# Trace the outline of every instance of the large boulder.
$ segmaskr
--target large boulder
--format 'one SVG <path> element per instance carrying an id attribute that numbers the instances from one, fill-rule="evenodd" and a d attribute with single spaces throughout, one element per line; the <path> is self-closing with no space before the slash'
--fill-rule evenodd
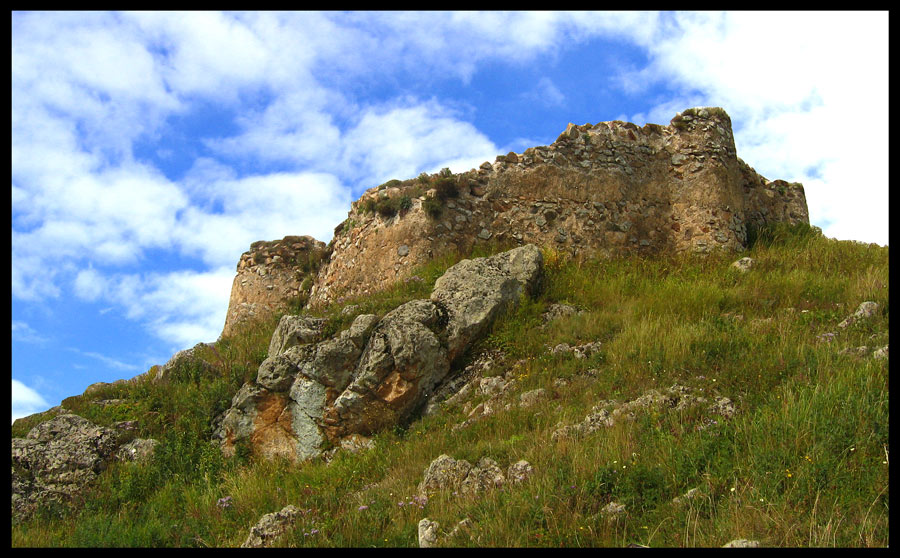
<path id="1" fill-rule="evenodd" d="M 72 414 L 61 414 L 50 420 L 35 426 L 24 438 L 12 438 L 12 514 L 17 517 L 26 517 L 40 507 L 55 503 L 67 504 L 103 471 L 119 446 L 119 433 L 112 429 L 101 427 L 79 416 Z"/>
<path id="2" fill-rule="evenodd" d="M 501 313 L 518 303 L 521 296 L 535 293 L 542 274 L 542 253 L 532 244 L 487 258 L 465 260 L 450 268 L 437 282 L 430 299 L 412 301 L 399 306 L 380 319 L 371 314 L 358 315 L 349 328 L 332 337 L 313 342 L 317 334 L 304 335 L 303 331 L 321 330 L 321 324 L 296 317 L 282 320 L 271 344 L 269 357 L 260 366 L 256 380 L 244 386 L 234 397 L 231 407 L 220 417 L 214 433 L 227 453 L 233 452 L 237 443 L 247 443 L 258 454 L 304 460 L 321 454 L 326 441 L 338 447 L 344 439 L 371 434 L 401 422 L 416 414 L 448 377 L 453 363 L 484 333 Z"/>
<path id="3" fill-rule="evenodd" d="M 543 267 L 543 256 L 535 245 L 526 245 L 488 258 L 464 260 L 453 266 L 436 281 L 430 300 L 443 304 L 449 313 L 449 323 L 447 327 L 447 340 L 449 356 L 452 360 L 459 356 L 476 339 L 483 334 L 497 316 L 518 300 L 520 296 L 533 294 L 539 286 Z"/>

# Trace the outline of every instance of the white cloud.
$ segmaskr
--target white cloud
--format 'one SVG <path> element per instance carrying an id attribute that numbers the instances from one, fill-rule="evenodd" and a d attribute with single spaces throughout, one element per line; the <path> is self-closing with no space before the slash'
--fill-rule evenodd
<path id="1" fill-rule="evenodd" d="M 344 165 L 358 169 L 364 188 L 372 187 L 392 178 L 406 178 L 415 176 L 420 172 L 452 165 L 468 165 L 468 161 L 479 161 L 461 170 L 467 170 L 499 153 L 497 147 L 471 124 L 457 120 L 449 110 L 435 102 L 419 103 L 408 99 L 392 106 L 374 107 L 365 110 L 354 128 L 345 134 Z"/>
<path id="2" fill-rule="evenodd" d="M 535 85 L 533 89 L 522 94 L 524 98 L 532 102 L 539 103 L 548 106 L 562 106 L 565 100 L 565 96 L 556 86 L 551 79 L 542 76 Z"/>
<path id="3" fill-rule="evenodd" d="M 174 352 L 200 342 L 214 341 L 222 331 L 232 283 L 235 274 L 233 265 L 205 272 L 179 271 L 164 273 L 129 274 L 115 274 L 97 279 L 104 287 L 100 299 L 114 304 L 123 309 L 127 318 L 143 323 L 151 333 L 170 344 Z M 125 369 L 111 361 L 103 361 L 120 369 Z M 140 367 L 121 363 L 130 370 Z M 95 353 L 82 353 L 95 358 L 101 358 Z"/>
<path id="4" fill-rule="evenodd" d="M 87 351 L 83 351 L 76 349 L 72 349 L 74 352 L 94 359 L 104 363 L 107 367 L 122 371 L 137 371 L 141 369 L 141 366 L 126 363 L 96 352 Z"/>
<path id="5" fill-rule="evenodd" d="M 888 12 L 821 12 L 783 13 L 743 12 L 739 13 L 679 13 L 662 22 L 644 44 L 652 58 L 651 66 L 626 81 L 646 85 L 662 80 L 681 88 L 684 105 L 673 104 L 671 100 L 650 111 L 646 119 L 665 123 L 677 112 L 691 106 L 706 105 L 723 106 L 732 117 L 739 156 L 769 178 L 804 182 L 812 223 L 823 225 L 827 236 L 887 244 L 888 134 L 887 130 Z"/>
<path id="6" fill-rule="evenodd" d="M 15 342 L 36 343 L 40 344 L 46 342 L 47 338 L 41 335 L 25 322 L 16 320 L 13 320 L 11 329 L 12 341 Z"/>
<path id="7" fill-rule="evenodd" d="M 12 420 L 13 422 L 18 418 L 30 415 L 45 410 L 50 406 L 38 392 L 15 379 L 11 379 Z"/>

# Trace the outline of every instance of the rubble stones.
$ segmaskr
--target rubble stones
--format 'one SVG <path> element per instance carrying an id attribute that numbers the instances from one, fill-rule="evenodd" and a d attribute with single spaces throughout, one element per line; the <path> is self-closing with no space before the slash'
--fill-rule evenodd
<path id="1" fill-rule="evenodd" d="M 470 495 L 501 487 L 509 482 L 513 484 L 523 482 L 533 473 L 533 468 L 527 461 L 521 460 L 509 466 L 506 475 L 494 460 L 484 456 L 474 465 L 465 460 L 457 460 L 443 453 L 428 465 L 424 473 L 423 479 L 417 487 L 417 495 L 422 498 L 439 491 L 454 491 L 461 495 Z"/>
<path id="2" fill-rule="evenodd" d="M 551 435 L 551 439 L 555 440 L 586 435 L 596 431 L 613 426 L 620 419 L 631 420 L 640 412 L 652 408 L 662 410 L 679 410 L 702 405 L 708 413 L 718 415 L 724 418 L 731 418 L 736 412 L 734 404 L 730 399 L 722 396 L 716 396 L 711 403 L 706 396 L 695 395 L 696 390 L 677 384 L 663 391 L 652 389 L 632 400 L 621 404 L 615 401 L 601 401 L 580 423 L 560 426 Z"/>
<path id="3" fill-rule="evenodd" d="M 838 325 L 839 328 L 846 328 L 859 321 L 868 319 L 874 316 L 879 309 L 879 305 L 877 303 L 870 301 L 865 301 L 860 304 L 855 312 L 840 323 Z"/>

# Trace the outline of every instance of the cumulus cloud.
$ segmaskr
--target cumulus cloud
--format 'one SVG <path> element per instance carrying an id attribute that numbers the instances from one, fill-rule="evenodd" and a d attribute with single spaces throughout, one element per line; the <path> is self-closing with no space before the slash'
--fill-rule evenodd
<path id="1" fill-rule="evenodd" d="M 40 394 L 20 381 L 13 379 L 11 381 L 12 419 L 13 423 L 16 419 L 38 412 L 45 410 L 50 406 Z"/>
<path id="2" fill-rule="evenodd" d="M 666 121 L 677 112 L 691 106 L 708 105 L 725 107 L 733 119 L 738 154 L 765 176 L 804 182 L 812 223 L 823 225 L 826 235 L 887 244 L 888 132 L 882 116 L 888 114 L 887 13 L 846 13 L 826 12 L 778 13 L 744 12 L 740 13 L 677 13 L 662 21 L 643 43 L 652 62 L 637 75 L 623 77 L 633 87 L 646 87 L 662 81 L 675 86 L 680 98 L 667 100 L 646 114 L 648 121 Z"/>
<path id="3" fill-rule="evenodd" d="M 421 172 L 432 172 L 446 166 L 464 166 L 469 162 L 491 160 L 498 152 L 497 147 L 483 134 L 470 124 L 456 119 L 450 110 L 435 102 L 418 103 L 410 98 L 390 106 L 374 107 L 365 110 L 356 125 L 345 134 L 344 164 L 359 169 L 360 181 L 367 187 L 375 186 L 389 179 L 411 177 Z M 469 170 L 474 164 L 460 170 Z"/>

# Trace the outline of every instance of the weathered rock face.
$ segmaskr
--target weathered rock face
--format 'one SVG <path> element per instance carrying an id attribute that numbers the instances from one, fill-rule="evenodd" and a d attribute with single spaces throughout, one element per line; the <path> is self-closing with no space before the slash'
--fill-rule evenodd
<path id="1" fill-rule="evenodd" d="M 717 248 L 737 249 L 746 245 L 747 227 L 776 222 L 809 222 L 803 186 L 778 180 L 769 182 L 736 156 L 729 115 L 719 108 L 688 109 L 674 118 L 669 126 L 648 124 L 643 127 L 619 121 L 568 127 L 553 144 L 497 157 L 496 161 L 451 177 L 459 197 L 444 200 L 438 217 L 427 214 L 424 205 L 435 201 L 434 190 L 422 192 L 423 185 L 413 180 L 391 188 L 372 188 L 354 203 L 347 220 L 336 229 L 328 263 L 321 268 L 310 295 L 310 304 L 322 304 L 344 297 L 368 294 L 407 277 L 413 268 L 442 253 L 454 250 L 465 252 L 478 242 L 496 241 L 554 247 L 571 254 L 601 255 L 627 252 L 706 251 Z M 364 211 L 368 203 L 405 196 L 409 198 L 410 209 L 390 217 Z"/>
<path id="2" fill-rule="evenodd" d="M 312 285 L 313 278 L 320 263 L 327 253 L 327 245 L 308 236 L 288 236 L 280 240 L 270 242 L 260 241 L 252 243 L 249 251 L 243 253 L 237 266 L 237 274 L 234 280 L 222 336 L 228 336 L 233 332 L 235 325 L 251 317 L 257 317 L 283 309 L 292 301 L 298 300 L 303 301 Z"/>
<path id="3" fill-rule="evenodd" d="M 98 426 L 79 416 L 72 414 L 61 414 L 34 427 L 24 438 L 12 438 L 12 514 L 16 517 L 27 517 L 38 508 L 52 503 L 67 504 L 105 469 L 119 447 L 119 431 Z M 127 459 L 132 460 L 145 456 L 155 442 L 141 439 L 129 447 Z M 140 445 L 141 455 L 136 450 Z"/>
<path id="4" fill-rule="evenodd" d="M 349 328 L 333 338 L 303 343 L 294 332 L 300 320 L 283 318 L 273 338 L 273 351 L 260 367 L 256 381 L 243 386 L 220 421 L 215 433 L 227 454 L 233 452 L 237 443 L 247 443 L 258 454 L 304 460 L 321 454 L 326 440 L 338 446 L 344 439 L 369 435 L 406 419 L 422 407 L 448 375 L 453 360 L 463 354 L 503 310 L 516 304 L 522 295 L 532 294 L 539 284 L 542 271 L 542 254 L 533 244 L 487 258 L 465 260 L 450 268 L 437 282 L 430 299 L 410 301 L 380 318 L 365 314 L 358 316 Z M 275 339 L 295 339 L 298 343 L 283 350 L 284 343 Z"/>

